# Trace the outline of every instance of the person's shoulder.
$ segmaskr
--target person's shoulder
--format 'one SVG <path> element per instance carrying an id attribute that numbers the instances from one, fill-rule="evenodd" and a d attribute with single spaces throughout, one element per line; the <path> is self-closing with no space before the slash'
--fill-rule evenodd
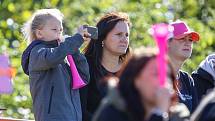
<path id="1" fill-rule="evenodd" d="M 40 50 L 42 50 L 44 47 L 44 49 L 47 48 L 45 44 L 41 43 L 36 45 L 35 45 L 32 49 L 30 53 L 30 56 L 34 56 L 35 54 L 39 54 Z"/>
<path id="2" fill-rule="evenodd" d="M 99 68 L 101 67 L 101 63 L 96 61 L 96 60 L 94 56 L 85 55 L 87 62 L 89 66 L 89 70 L 90 69 L 92 73 L 99 73 L 103 71 L 104 70 L 100 70 L 104 68 Z M 99 69 L 99 70 L 98 71 L 98 69 Z"/>
<path id="3" fill-rule="evenodd" d="M 201 80 L 206 80 L 213 83 L 214 78 L 213 77 L 212 75 L 205 70 L 200 67 L 199 68 L 194 71 L 193 71 L 191 75 L 194 80 L 198 80 L 203 81 Z"/>
<path id="4" fill-rule="evenodd" d="M 84 54 L 89 64 L 91 64 L 95 61 L 93 61 L 93 57 L 88 55 L 86 55 Z"/>
<path id="5" fill-rule="evenodd" d="M 90 72 L 94 72 L 95 70 L 95 59 L 93 59 L 93 57 L 85 55 L 84 56 L 86 57 L 87 63 L 88 63 Z"/>

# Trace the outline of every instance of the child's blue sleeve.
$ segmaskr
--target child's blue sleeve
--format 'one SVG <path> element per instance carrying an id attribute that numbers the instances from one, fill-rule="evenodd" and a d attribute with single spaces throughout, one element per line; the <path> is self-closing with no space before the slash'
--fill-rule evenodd
<path id="1" fill-rule="evenodd" d="M 57 65 L 63 62 L 66 56 L 66 55 L 71 54 L 79 53 L 79 49 L 83 42 L 83 38 L 80 34 L 76 34 L 76 35 L 66 38 L 64 42 L 59 45 L 58 47 L 52 48 L 47 48 L 46 46 L 42 45 L 38 45 L 34 48 L 32 50 L 30 56 L 29 67 L 29 71 L 33 71 L 46 70 L 56 66 Z"/>

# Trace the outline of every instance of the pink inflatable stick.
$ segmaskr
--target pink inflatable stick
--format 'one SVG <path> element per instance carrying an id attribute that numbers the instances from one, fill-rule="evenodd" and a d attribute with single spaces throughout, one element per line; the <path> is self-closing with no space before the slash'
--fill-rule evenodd
<path id="1" fill-rule="evenodd" d="M 153 38 L 154 38 L 159 49 L 159 53 L 157 58 L 158 64 L 158 69 L 160 85 L 162 88 L 165 84 L 167 69 L 167 63 L 166 59 L 167 49 L 167 40 L 170 33 L 168 27 L 168 25 L 163 23 L 159 23 L 161 24 L 157 24 L 153 25 L 152 30 L 153 31 L 152 34 Z"/>
<path id="2" fill-rule="evenodd" d="M 73 80 L 72 78 L 73 82 L 72 80 L 72 89 L 78 89 L 85 86 L 87 84 L 85 83 L 84 82 L 80 76 L 78 72 L 75 64 L 73 59 L 72 55 L 67 55 L 68 62 L 70 63 L 70 68 Z"/>

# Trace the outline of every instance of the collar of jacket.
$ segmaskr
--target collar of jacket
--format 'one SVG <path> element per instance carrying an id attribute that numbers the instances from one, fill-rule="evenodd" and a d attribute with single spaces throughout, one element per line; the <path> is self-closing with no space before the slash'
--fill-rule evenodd
<path id="1" fill-rule="evenodd" d="M 214 81 L 212 76 L 213 75 L 211 75 L 206 71 L 200 67 L 197 69 L 197 75 L 198 73 L 201 77 L 202 78 L 206 80 L 207 80 L 213 84 L 214 84 L 215 79 Z"/>
<path id="2" fill-rule="evenodd" d="M 38 41 L 42 41 L 43 44 L 49 45 L 58 46 L 58 41 L 57 40 L 53 40 L 49 41 L 40 40 Z"/>

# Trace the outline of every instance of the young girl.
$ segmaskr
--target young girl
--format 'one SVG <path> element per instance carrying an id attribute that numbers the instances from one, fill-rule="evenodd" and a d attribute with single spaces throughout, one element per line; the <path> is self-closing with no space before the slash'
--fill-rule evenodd
<path id="1" fill-rule="evenodd" d="M 82 117 L 80 100 L 79 91 L 78 89 L 74 90 L 71 87 L 71 83 L 72 79 L 70 69 L 65 57 L 69 54 L 73 56 L 76 66 L 81 77 L 87 84 L 89 79 L 89 74 L 88 65 L 86 60 L 84 56 L 80 53 L 79 48 L 82 45 L 83 41 L 87 41 L 90 39 L 86 37 L 90 34 L 81 26 L 78 30 L 77 34 L 73 36 L 66 38 L 64 42 L 61 41 L 61 37 L 63 29 L 62 24 L 63 15 L 59 10 L 55 9 L 41 9 L 36 12 L 23 28 L 24 35 L 30 43 L 30 44 L 23 53 L 22 58 L 22 66 L 25 73 L 29 75 L 31 95 L 33 99 L 33 110 L 36 121 L 81 121 Z"/>

